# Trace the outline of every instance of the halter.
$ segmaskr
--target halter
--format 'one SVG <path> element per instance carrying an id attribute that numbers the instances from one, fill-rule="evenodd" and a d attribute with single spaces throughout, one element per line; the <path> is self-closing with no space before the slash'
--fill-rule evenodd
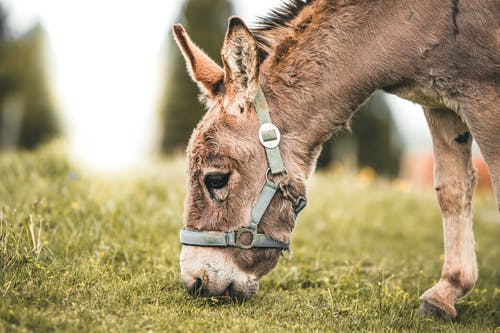
<path id="1" fill-rule="evenodd" d="M 268 167 L 265 177 L 266 181 L 257 200 L 252 208 L 249 225 L 230 232 L 204 231 L 199 231 L 183 229 L 180 230 L 180 242 L 185 245 L 216 247 L 236 247 L 244 249 L 259 248 L 277 248 L 285 250 L 289 249 L 290 243 L 284 243 L 274 239 L 262 233 L 257 232 L 258 226 L 261 221 L 263 216 L 277 192 L 281 191 L 285 199 L 289 200 L 292 204 L 293 211 L 296 219 L 301 210 L 307 205 L 306 199 L 301 196 L 295 197 L 288 190 L 289 184 L 282 182 L 275 183 L 273 180 L 276 176 L 283 175 L 287 178 L 287 170 L 284 165 L 279 147 L 281 136 L 277 127 L 272 123 L 267 102 L 263 93 L 259 86 L 254 102 L 255 109 L 259 120 L 260 126 L 258 136 L 261 143 L 265 149 Z"/>

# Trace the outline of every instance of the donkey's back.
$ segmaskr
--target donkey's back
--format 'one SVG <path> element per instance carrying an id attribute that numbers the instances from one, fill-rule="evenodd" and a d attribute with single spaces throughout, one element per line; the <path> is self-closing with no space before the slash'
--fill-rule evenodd
<path id="1" fill-rule="evenodd" d="M 406 58 L 413 69 L 413 74 L 409 76 L 413 84 L 408 85 L 401 91 L 391 91 L 429 107 L 443 106 L 457 111 L 461 108 L 466 112 L 481 105 L 498 103 L 500 82 L 500 3 L 496 0 L 475 0 L 467 1 L 449 0 L 440 2 L 430 1 L 415 1 L 402 3 L 404 10 L 396 8 L 398 25 L 397 29 L 402 30 L 408 40 L 404 51 L 398 52 L 400 56 Z M 394 6 L 394 2 L 386 1 L 386 7 Z"/>
<path id="2" fill-rule="evenodd" d="M 481 0 L 463 1 L 453 0 L 452 15 L 453 32 L 442 52 L 437 53 L 439 56 L 437 60 L 441 63 L 457 69 L 457 76 L 455 79 L 463 84 L 467 81 L 469 85 L 479 84 L 482 86 L 495 86 L 497 96 L 499 87 L 500 73 L 500 43 L 500 2 L 497 0 Z M 481 91 L 476 92 L 483 95 Z"/>

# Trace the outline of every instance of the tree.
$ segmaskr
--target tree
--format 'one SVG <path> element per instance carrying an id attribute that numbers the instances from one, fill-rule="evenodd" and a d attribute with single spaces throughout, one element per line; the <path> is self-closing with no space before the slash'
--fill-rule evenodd
<path id="1" fill-rule="evenodd" d="M 168 58 L 171 61 L 167 64 L 168 76 L 163 105 L 161 110 L 163 127 L 162 148 L 163 152 L 172 152 L 184 148 L 196 123 L 201 119 L 205 111 L 203 105 L 196 100 L 200 90 L 192 81 L 187 73 L 184 60 L 174 41 L 173 36 L 169 34 Z M 232 13 L 233 9 L 229 0 L 187 0 L 179 20 L 185 26 L 193 40 L 214 60 L 220 62 L 220 52 L 227 24 L 227 19 Z"/>
<path id="2" fill-rule="evenodd" d="M 39 144 L 51 138 L 58 133 L 58 128 L 54 110 L 50 98 L 45 68 L 43 61 L 45 33 L 39 25 L 34 26 L 31 30 L 17 38 L 10 37 L 7 32 L 6 15 L 0 5 L 0 149 L 15 149 L 19 147 L 29 149 L 35 148 Z"/>
<path id="3" fill-rule="evenodd" d="M 380 92 L 376 92 L 360 107 L 354 115 L 352 120 L 351 127 L 352 132 L 347 131 L 343 131 L 337 134 L 324 145 L 322 153 L 318 161 L 318 167 L 320 168 L 328 166 L 332 160 L 343 160 L 361 167 L 367 166 L 372 168 L 379 174 L 391 177 L 398 175 L 400 162 L 402 151 L 402 141 L 392 117 L 388 106 L 384 99 L 384 94 Z"/>

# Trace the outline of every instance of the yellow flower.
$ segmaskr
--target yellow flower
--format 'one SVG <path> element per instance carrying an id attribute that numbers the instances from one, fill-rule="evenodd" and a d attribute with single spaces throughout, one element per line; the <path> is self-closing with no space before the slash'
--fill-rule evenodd
<path id="1" fill-rule="evenodd" d="M 360 182 L 365 185 L 372 183 L 376 176 L 376 173 L 374 169 L 370 167 L 363 167 L 359 172 L 357 177 L 359 182 Z"/>

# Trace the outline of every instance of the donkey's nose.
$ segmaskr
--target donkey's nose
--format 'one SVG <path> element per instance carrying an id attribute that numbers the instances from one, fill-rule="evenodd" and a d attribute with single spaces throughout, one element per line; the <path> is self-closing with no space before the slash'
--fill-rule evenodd
<path id="1" fill-rule="evenodd" d="M 203 277 L 199 277 L 193 278 L 188 283 L 184 283 L 184 285 L 187 289 L 188 293 L 196 297 L 204 297 L 213 296 L 227 299 L 228 300 L 232 298 L 232 294 L 233 284 L 232 282 L 223 289 L 223 291 L 211 290 L 208 284 L 208 279 L 206 275 L 203 275 Z"/>

